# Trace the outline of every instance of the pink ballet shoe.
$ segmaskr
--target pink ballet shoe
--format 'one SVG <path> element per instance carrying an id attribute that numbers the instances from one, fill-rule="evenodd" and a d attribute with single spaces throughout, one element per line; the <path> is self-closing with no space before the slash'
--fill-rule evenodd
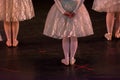
<path id="1" fill-rule="evenodd" d="M 13 47 L 16 47 L 18 44 L 18 40 L 14 39 L 13 42 Z"/>
<path id="2" fill-rule="evenodd" d="M 105 36 L 106 39 L 108 40 L 112 40 L 112 34 L 110 33 L 106 33 Z"/>
<path id="3" fill-rule="evenodd" d="M 76 59 L 72 58 L 70 58 L 70 64 L 73 65 L 74 65 L 74 64 L 76 61 Z"/>
<path id="4" fill-rule="evenodd" d="M 120 33 L 118 32 L 116 32 L 115 35 L 116 38 L 120 38 Z"/>
<path id="5" fill-rule="evenodd" d="M 62 63 L 65 65 L 69 65 L 69 58 L 68 60 L 66 59 L 62 59 L 61 62 Z"/>
<path id="6" fill-rule="evenodd" d="M 7 46 L 10 47 L 12 46 L 11 40 L 7 40 L 6 43 Z"/>

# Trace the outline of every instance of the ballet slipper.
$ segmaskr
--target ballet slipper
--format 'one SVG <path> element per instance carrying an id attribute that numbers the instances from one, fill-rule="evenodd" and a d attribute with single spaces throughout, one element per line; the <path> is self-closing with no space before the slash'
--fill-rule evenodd
<path id="1" fill-rule="evenodd" d="M 62 63 L 65 65 L 69 65 L 69 59 L 62 59 L 61 62 Z"/>
<path id="2" fill-rule="evenodd" d="M 18 44 L 18 40 L 14 39 L 13 42 L 13 47 L 16 47 Z"/>
<path id="3" fill-rule="evenodd" d="M 74 64 L 76 61 L 76 59 L 72 58 L 70 58 L 70 64 L 73 65 L 74 65 Z"/>
<path id="4" fill-rule="evenodd" d="M 7 46 L 10 47 L 12 46 L 11 40 L 7 40 L 6 43 Z"/>
<path id="5" fill-rule="evenodd" d="M 118 32 L 116 32 L 115 35 L 116 38 L 120 38 L 120 33 Z"/>
<path id="6" fill-rule="evenodd" d="M 108 40 L 112 40 L 112 34 L 110 33 L 106 33 L 105 36 L 106 39 Z"/>

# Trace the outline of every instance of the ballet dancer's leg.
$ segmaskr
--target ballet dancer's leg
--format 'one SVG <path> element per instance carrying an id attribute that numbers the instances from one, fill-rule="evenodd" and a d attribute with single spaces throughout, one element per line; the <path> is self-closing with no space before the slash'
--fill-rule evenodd
<path id="1" fill-rule="evenodd" d="M 4 28 L 7 39 L 6 44 L 8 47 L 12 46 L 12 41 L 11 36 L 12 38 L 11 33 L 11 22 L 8 22 L 4 21 Z"/>
<path id="2" fill-rule="evenodd" d="M 108 40 L 112 40 L 112 35 L 114 23 L 114 19 L 115 13 L 112 13 L 108 12 L 106 16 L 106 20 L 107 32 L 105 35 L 105 38 Z"/>
<path id="3" fill-rule="evenodd" d="M 71 37 L 70 50 L 70 64 L 73 65 L 74 64 L 76 60 L 75 61 L 75 56 L 78 46 L 78 42 L 77 37 Z"/>
<path id="4" fill-rule="evenodd" d="M 115 36 L 116 38 L 120 38 L 120 13 L 116 13 L 116 17 L 115 28 Z"/>
<path id="5" fill-rule="evenodd" d="M 12 27 L 13 39 L 12 38 L 13 42 L 13 45 L 15 48 L 18 44 L 17 35 L 18 37 L 19 27 L 19 22 L 12 22 Z"/>
<path id="6" fill-rule="evenodd" d="M 69 57 L 70 49 L 69 51 L 70 47 L 70 39 L 68 38 L 63 38 L 62 40 L 62 44 L 64 55 L 65 58 L 61 60 L 62 63 L 66 65 L 69 65 Z"/>

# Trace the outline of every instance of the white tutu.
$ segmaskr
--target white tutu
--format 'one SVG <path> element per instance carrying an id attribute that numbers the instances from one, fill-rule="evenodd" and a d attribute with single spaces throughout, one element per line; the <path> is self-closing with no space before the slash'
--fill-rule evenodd
<path id="1" fill-rule="evenodd" d="M 69 18 L 62 14 L 56 5 L 55 3 L 51 8 L 48 14 L 46 21 L 44 30 L 43 34 L 50 37 L 61 39 L 65 37 L 72 37 L 70 36 L 81 37 L 91 35 L 93 34 L 93 31 L 91 21 L 88 13 L 83 3 L 77 11 L 76 14 L 73 18 Z M 73 10 L 75 9 L 69 8 L 70 7 L 72 7 L 68 5 L 68 8 L 68 9 Z"/>
<path id="2" fill-rule="evenodd" d="M 120 12 L 120 0 L 94 0 L 93 7 L 92 7 L 95 11 L 102 12 Z"/>
<path id="3" fill-rule="evenodd" d="M 0 0 L 0 20 L 9 21 L 22 21 L 27 19 L 31 19 L 34 15 L 34 11 L 32 1 L 30 0 Z"/>

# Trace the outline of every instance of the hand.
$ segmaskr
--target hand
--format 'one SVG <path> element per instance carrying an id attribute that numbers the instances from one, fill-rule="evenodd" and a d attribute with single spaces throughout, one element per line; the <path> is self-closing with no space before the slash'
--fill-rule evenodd
<path id="1" fill-rule="evenodd" d="M 72 12 L 65 12 L 64 15 L 70 18 L 74 17 L 75 15 L 75 13 L 74 12 L 70 13 Z"/>
<path id="2" fill-rule="evenodd" d="M 76 13 L 72 12 L 70 18 L 71 16 L 71 18 L 75 16 L 75 14 Z"/>
<path id="3" fill-rule="evenodd" d="M 65 12 L 64 15 L 68 17 L 71 16 L 71 13 L 67 12 Z"/>

